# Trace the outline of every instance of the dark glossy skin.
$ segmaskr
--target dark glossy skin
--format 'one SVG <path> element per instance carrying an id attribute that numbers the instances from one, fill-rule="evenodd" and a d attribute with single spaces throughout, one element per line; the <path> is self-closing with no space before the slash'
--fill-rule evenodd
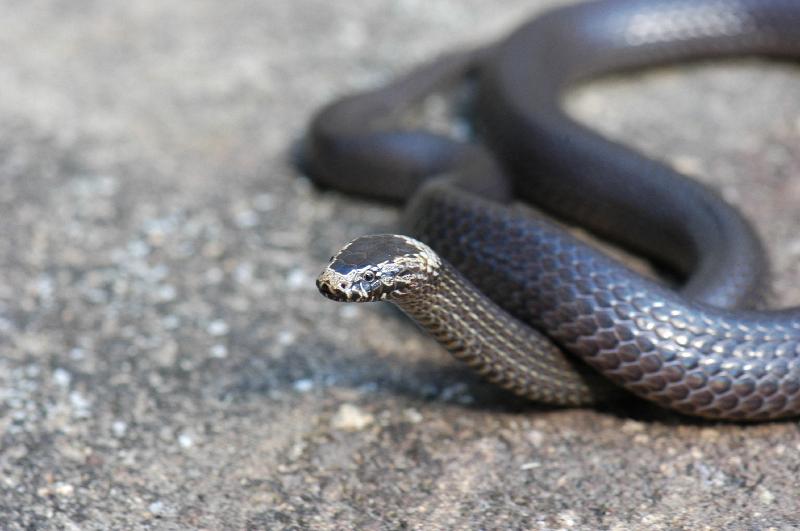
<path id="1" fill-rule="evenodd" d="M 307 169 L 316 181 L 361 194 L 397 200 L 413 198 L 407 214 L 413 234 L 423 240 L 514 316 L 534 326 L 564 348 L 636 394 L 684 412 L 718 418 L 771 418 L 800 413 L 800 311 L 756 312 L 743 310 L 755 301 L 765 274 L 764 254 L 747 223 L 712 191 L 568 119 L 558 103 L 565 86 L 604 73 L 678 61 L 745 55 L 800 58 L 800 2 L 786 0 L 694 1 L 633 1 L 595 2 L 556 10 L 530 22 L 495 47 L 446 57 L 381 89 L 345 99 L 324 109 L 313 121 L 306 149 Z M 425 132 L 377 129 L 371 124 L 419 99 L 438 86 L 470 72 L 479 78 L 475 120 L 488 148 L 463 143 Z M 512 191 L 554 215 L 576 223 L 683 273 L 687 279 L 680 295 L 636 274 L 539 217 L 504 206 Z M 420 186 L 430 176 L 443 173 L 451 177 Z"/>

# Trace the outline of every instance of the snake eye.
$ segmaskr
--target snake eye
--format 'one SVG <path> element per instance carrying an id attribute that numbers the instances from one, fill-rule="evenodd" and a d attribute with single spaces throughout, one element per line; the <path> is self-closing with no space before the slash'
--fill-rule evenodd
<path id="1" fill-rule="evenodd" d="M 362 279 L 368 282 L 372 282 L 375 278 L 375 274 L 369 271 L 367 272 L 365 272 Z"/>

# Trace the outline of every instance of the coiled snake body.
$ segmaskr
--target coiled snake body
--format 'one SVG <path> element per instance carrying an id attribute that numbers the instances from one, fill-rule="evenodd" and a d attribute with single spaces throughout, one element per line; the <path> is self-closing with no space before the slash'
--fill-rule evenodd
<path id="1" fill-rule="evenodd" d="M 638 395 L 684 413 L 725 419 L 763 419 L 800 414 L 800 310 L 753 311 L 766 270 L 764 252 L 748 224 L 712 191 L 570 120 L 559 105 L 566 86 L 605 73 L 679 61 L 743 55 L 800 58 L 800 3 L 791 0 L 601 1 L 556 9 L 528 23 L 496 46 L 445 57 L 377 90 L 345 98 L 323 109 L 314 119 L 305 146 L 305 167 L 316 182 L 359 194 L 409 202 L 406 212 L 409 231 L 421 241 L 389 235 L 360 238 L 342 249 L 317 281 L 322 293 L 337 300 L 390 300 L 402 308 L 456 355 L 506 387 L 531 398 L 562 404 L 586 404 L 614 392 L 608 380 Z M 459 141 L 425 131 L 392 129 L 378 125 L 436 88 L 470 73 L 478 77 L 474 117 L 483 143 Z M 686 281 L 679 293 L 642 276 L 574 237 L 538 213 L 509 203 L 515 195 L 568 222 L 573 222 L 684 274 Z"/>

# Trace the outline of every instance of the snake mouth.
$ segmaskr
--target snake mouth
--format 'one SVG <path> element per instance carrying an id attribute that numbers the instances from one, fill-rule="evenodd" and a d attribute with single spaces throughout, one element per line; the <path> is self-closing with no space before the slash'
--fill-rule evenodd
<path id="1" fill-rule="evenodd" d="M 339 301 L 341 297 L 331 289 L 328 283 L 321 281 L 319 278 L 316 282 L 316 286 L 322 295 L 332 300 Z"/>
<path id="2" fill-rule="evenodd" d="M 338 302 L 368 302 L 370 299 L 368 293 L 358 284 L 354 285 L 348 281 L 341 275 L 328 269 L 326 269 L 319 277 L 315 283 L 320 293 L 328 299 Z"/>

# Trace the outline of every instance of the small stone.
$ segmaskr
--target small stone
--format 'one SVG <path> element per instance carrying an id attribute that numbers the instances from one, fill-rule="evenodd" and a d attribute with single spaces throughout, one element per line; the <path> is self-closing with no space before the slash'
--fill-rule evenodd
<path id="1" fill-rule="evenodd" d="M 298 379 L 293 384 L 293 389 L 298 392 L 303 393 L 308 392 L 314 388 L 314 384 L 313 380 L 309 379 Z"/>
<path id="2" fill-rule="evenodd" d="M 168 330 L 172 330 L 177 329 L 180 324 L 180 320 L 178 316 L 170 314 L 164 317 L 161 322 L 163 327 Z"/>
<path id="3" fill-rule="evenodd" d="M 91 401 L 81 393 L 75 391 L 69 394 L 69 400 L 74 412 L 74 416 L 77 418 L 88 418 L 91 414 Z"/>
<path id="4" fill-rule="evenodd" d="M 621 431 L 628 434 L 638 433 L 644 431 L 645 428 L 643 423 L 631 420 L 629 420 L 624 422 L 621 428 Z"/>
<path id="5" fill-rule="evenodd" d="M 544 434 L 540 430 L 532 429 L 526 433 L 525 437 L 530 444 L 536 447 L 541 446 L 544 441 Z"/>
<path id="6" fill-rule="evenodd" d="M 293 344 L 295 340 L 295 335 L 292 331 L 288 330 L 283 330 L 278 333 L 276 340 L 278 344 L 283 346 L 287 346 Z"/>
<path id="7" fill-rule="evenodd" d="M 234 271 L 234 277 L 238 283 L 247 284 L 253 280 L 254 276 L 254 269 L 253 264 L 247 262 L 238 265 Z"/>
<path id="8" fill-rule="evenodd" d="M 298 268 L 295 268 L 288 273 L 287 278 L 287 284 L 289 288 L 298 288 L 303 286 L 307 284 L 311 280 L 308 280 L 307 276 L 303 270 Z"/>
<path id="9" fill-rule="evenodd" d="M 56 483 L 53 489 L 54 493 L 60 496 L 72 496 L 74 493 L 74 488 L 71 484 L 61 483 Z"/>
<path id="10" fill-rule="evenodd" d="M 570 510 L 566 510 L 558 514 L 557 517 L 558 522 L 563 526 L 567 528 L 571 528 L 575 527 L 578 523 L 578 516 L 574 511 Z"/>
<path id="11" fill-rule="evenodd" d="M 370 414 L 363 411 L 355 405 L 346 403 L 341 405 L 339 409 L 332 419 L 332 426 L 337 429 L 345 431 L 359 431 L 370 425 L 374 421 L 374 417 Z"/>
<path id="12" fill-rule="evenodd" d="M 773 503 L 775 499 L 775 495 L 770 491 L 762 486 L 758 490 L 758 496 L 760 501 L 765 504 L 769 504 Z"/>
<path id="13" fill-rule="evenodd" d="M 719 439 L 720 435 L 719 430 L 712 428 L 702 428 L 699 434 L 701 439 L 704 439 L 710 441 L 715 441 Z"/>
<path id="14" fill-rule="evenodd" d="M 178 436 L 178 444 L 183 448 L 191 448 L 194 444 L 194 440 L 189 434 L 183 433 Z"/>
<path id="15" fill-rule="evenodd" d="M 150 503 L 148 506 L 148 511 L 152 514 L 157 516 L 164 512 L 164 504 L 161 500 Z"/>
<path id="16" fill-rule="evenodd" d="M 11 320 L 1 317 L 0 318 L 0 332 L 5 333 L 9 333 L 13 330 L 14 326 L 13 322 Z"/>
<path id="17" fill-rule="evenodd" d="M 258 214 L 254 211 L 250 210 L 245 210 L 247 211 L 242 211 L 236 214 L 235 221 L 238 227 L 243 228 L 251 228 L 256 226 L 259 222 L 259 218 Z"/>
<path id="18" fill-rule="evenodd" d="M 289 450 L 287 457 L 292 461 L 295 461 L 301 457 L 306 448 L 306 444 L 301 441 L 292 446 Z"/>
<path id="19" fill-rule="evenodd" d="M 35 286 L 36 291 L 40 298 L 44 299 L 48 299 L 52 298 L 54 290 L 54 280 L 48 276 L 42 274 L 37 280 Z"/>
<path id="20" fill-rule="evenodd" d="M 163 302 L 167 302 L 171 301 L 175 299 L 177 295 L 177 291 L 175 287 L 171 285 L 167 284 L 162 286 L 158 289 L 157 295 L 159 300 Z"/>
<path id="21" fill-rule="evenodd" d="M 228 350 L 226 346 L 221 344 L 217 344 L 212 346 L 210 350 L 210 354 L 212 358 L 221 359 L 227 357 L 228 353 Z"/>
<path id="22" fill-rule="evenodd" d="M 69 387 L 71 380 L 71 374 L 66 370 L 62 368 L 56 368 L 53 372 L 52 376 L 53 380 L 58 386 L 63 387 Z"/>
<path id="23" fill-rule="evenodd" d="M 127 250 L 130 255 L 134 257 L 141 258 L 147 256 L 151 250 L 147 243 L 143 241 L 139 240 L 130 241 L 127 247 Z"/>
<path id="24" fill-rule="evenodd" d="M 658 524 L 664 520 L 664 516 L 657 514 L 646 514 L 642 516 L 642 522 L 650 526 L 654 526 Z"/>
<path id="25" fill-rule="evenodd" d="M 111 428 L 114 435 L 119 438 L 123 437 L 126 433 L 128 427 L 126 422 L 119 420 L 113 422 Z"/>
<path id="26" fill-rule="evenodd" d="M 207 330 L 210 335 L 218 337 L 226 335 L 229 331 L 229 327 L 227 323 L 223 320 L 215 320 L 208 324 Z"/>
<path id="27" fill-rule="evenodd" d="M 416 424 L 422 422 L 423 416 L 419 411 L 413 408 L 409 408 L 403 411 L 404 416 L 407 421 L 413 424 Z"/>

